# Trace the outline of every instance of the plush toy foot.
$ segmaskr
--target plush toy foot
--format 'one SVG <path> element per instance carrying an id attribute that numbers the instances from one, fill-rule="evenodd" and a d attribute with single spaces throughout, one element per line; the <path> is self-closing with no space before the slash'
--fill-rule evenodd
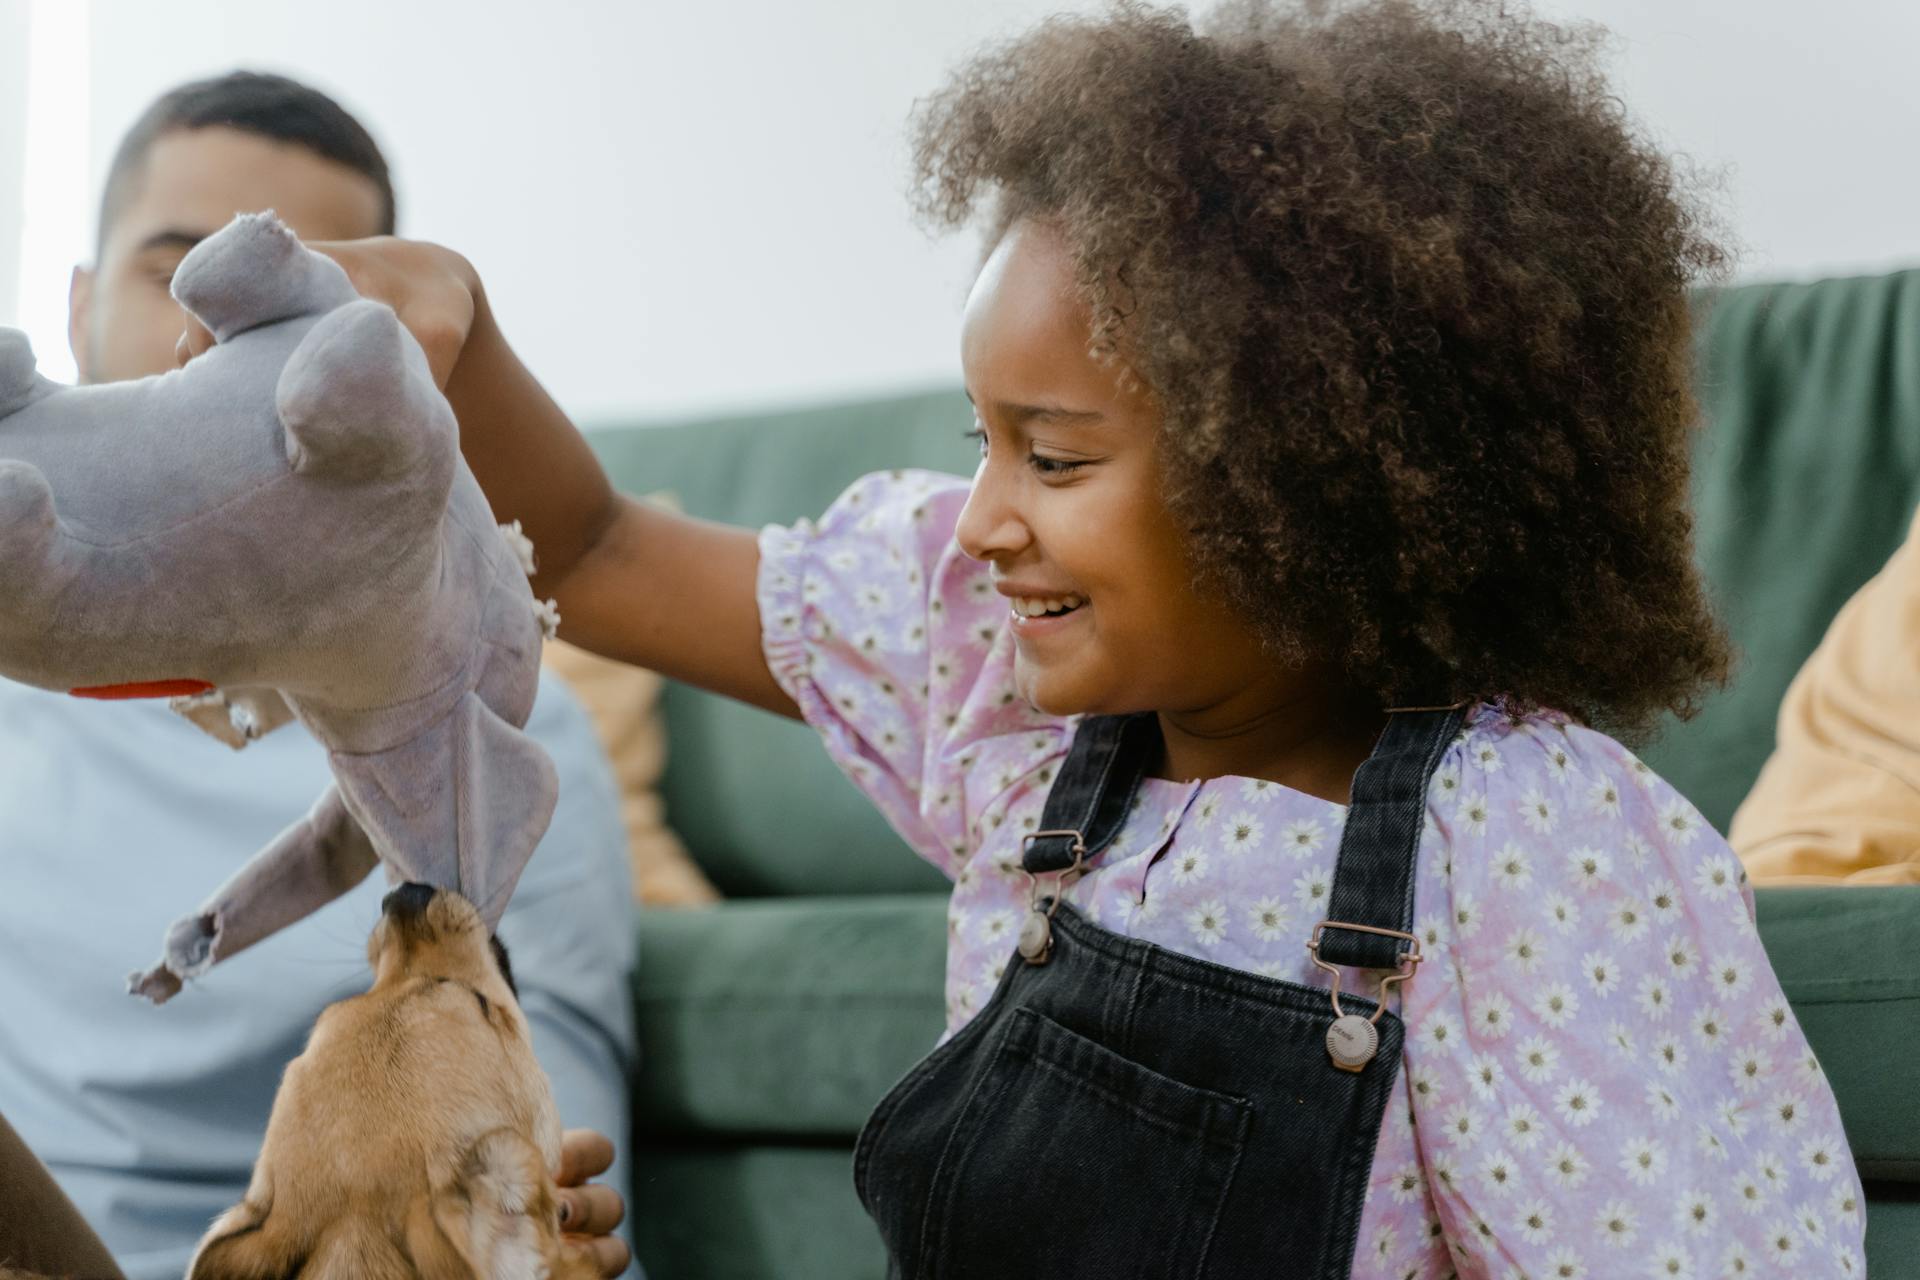
<path id="1" fill-rule="evenodd" d="M 163 1004 L 180 991 L 185 981 L 200 976 L 211 966 L 218 924 L 213 913 L 197 913 L 175 922 L 169 932 L 161 962 L 144 972 L 136 971 L 128 976 L 128 994 L 143 996 L 156 1005 Z"/>
<path id="2" fill-rule="evenodd" d="M 185 981 L 199 977 L 212 966 L 315 911 L 363 881 L 379 860 L 365 833 L 347 811 L 337 788 L 329 788 L 306 817 L 292 825 L 240 869 L 193 914 L 179 919 L 169 928 L 160 962 L 151 969 L 129 975 L 128 992 L 161 1004 L 178 992 Z"/>
<path id="3" fill-rule="evenodd" d="M 279 693 L 271 689 L 214 689 L 201 694 L 171 699 L 169 708 L 215 739 L 237 750 L 291 721 L 294 715 Z"/>

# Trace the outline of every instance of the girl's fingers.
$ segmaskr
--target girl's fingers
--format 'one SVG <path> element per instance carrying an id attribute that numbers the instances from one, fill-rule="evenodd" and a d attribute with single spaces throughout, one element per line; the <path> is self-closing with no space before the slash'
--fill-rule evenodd
<path id="1" fill-rule="evenodd" d="M 183 366 L 191 359 L 203 353 L 214 345 L 213 335 L 196 319 L 190 315 L 186 317 L 186 326 L 176 345 L 175 354 L 176 366 Z"/>
<path id="2" fill-rule="evenodd" d="M 422 348 L 437 386 L 445 387 L 473 325 L 478 278 L 467 261 L 457 253 L 429 243 L 382 237 L 364 241 L 312 242 L 307 246 L 334 259 L 346 272 L 357 293 L 392 306 L 401 321 Z"/>

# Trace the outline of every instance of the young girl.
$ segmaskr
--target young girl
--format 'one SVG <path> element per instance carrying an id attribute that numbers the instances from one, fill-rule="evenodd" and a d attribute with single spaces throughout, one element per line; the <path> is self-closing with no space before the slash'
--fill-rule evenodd
<path id="1" fill-rule="evenodd" d="M 1610 737 L 1686 709 L 1728 661 L 1689 558 L 1687 282 L 1719 262 L 1666 162 L 1628 128 L 1581 35 L 1490 6 L 1381 2 L 1230 9 L 1198 35 L 1177 15 L 1124 6 L 1101 18 L 1056 20 L 968 65 L 917 118 L 919 193 L 936 223 L 986 218 L 990 251 L 967 305 L 960 351 L 983 457 L 973 480 L 905 473 L 863 478 L 817 522 L 753 533 L 679 518 L 616 496 L 586 446 L 507 349 L 468 265 L 432 247 L 383 243 L 340 250 L 364 290 L 394 300 L 448 376 L 471 460 L 502 517 L 527 525 L 571 640 L 806 721 L 918 852 L 952 875 L 947 1039 L 884 1100 L 859 1142 L 855 1179 L 902 1276 L 1672 1277 L 1861 1274 L 1862 1196 L 1830 1090 L 1766 962 L 1741 866 L 1690 805 Z"/>

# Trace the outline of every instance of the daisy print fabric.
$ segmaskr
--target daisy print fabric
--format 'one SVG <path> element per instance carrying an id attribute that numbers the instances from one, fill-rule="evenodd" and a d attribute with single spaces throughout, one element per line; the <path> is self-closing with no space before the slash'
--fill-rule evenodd
<path id="1" fill-rule="evenodd" d="M 1736 856 L 1683 798 L 1613 740 L 1549 714 L 1520 718 L 1477 706 L 1432 778 L 1416 876 L 1416 927 L 1426 959 L 1398 997 L 1408 1037 L 1378 1145 L 1351 1274 L 1388 1280 L 1612 1280 L 1864 1275 L 1862 1193 L 1832 1093 L 1770 969 L 1753 922 L 1753 897 Z M 1078 721 L 1040 714 L 1015 693 L 1007 604 L 952 538 L 968 483 L 929 472 L 896 472 L 861 479 L 818 520 L 762 531 L 759 598 L 768 664 L 837 761 L 916 851 L 951 876 L 946 993 L 948 1035 L 981 1010 L 1010 959 L 1027 901 L 1019 838 L 1036 827 Z M 1177 951 L 1291 983 L 1327 987 L 1303 946 L 1330 893 L 1345 807 L 1264 780 L 1225 777 L 1189 784 L 1146 778 L 1122 832 L 1066 897 L 1099 926 Z"/>

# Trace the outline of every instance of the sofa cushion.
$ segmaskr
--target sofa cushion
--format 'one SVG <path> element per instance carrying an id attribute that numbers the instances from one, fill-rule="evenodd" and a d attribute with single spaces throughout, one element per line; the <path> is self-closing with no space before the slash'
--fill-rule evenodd
<path id="1" fill-rule="evenodd" d="M 633 1166 L 635 1247 L 650 1280 L 884 1280 L 887 1260 L 878 1234 L 852 1188 L 850 1147 L 713 1146 L 663 1144 L 636 1148 Z M 1920 1190 L 1908 1183 L 1869 1188 L 1865 1274 L 1876 1277 L 1906 1277 L 1920 1253 Z"/>
<path id="2" fill-rule="evenodd" d="M 689 906 L 713 902 L 720 896 L 666 822 L 659 787 L 668 752 L 665 715 L 661 703 L 663 677 L 554 639 L 543 648 L 543 665 L 567 684 L 587 712 L 606 751 L 618 786 L 637 903 L 658 906 Z M 679 511 L 679 501 L 668 492 L 646 494 L 643 500 L 668 510 Z"/>
<path id="3" fill-rule="evenodd" d="M 945 878 L 914 856 L 825 755 L 811 729 L 676 683 L 663 695 L 672 746 L 662 787 L 669 822 L 719 889 L 729 897 L 881 893 L 945 889 Z M 855 478 L 874 470 L 904 466 L 970 473 L 978 448 L 962 434 L 971 424 L 971 409 L 957 389 L 830 409 L 588 433 L 616 485 L 634 494 L 670 487 L 691 515 L 751 527 L 819 515 Z"/>
<path id="4" fill-rule="evenodd" d="M 1920 270 L 1873 277 L 1730 288 L 1701 299 L 1698 390 L 1707 424 L 1695 450 L 1694 485 L 1698 559 L 1741 657 L 1732 685 L 1706 699 L 1696 719 L 1668 727 L 1642 754 L 1723 832 L 1772 748 L 1777 714 L 1785 690 L 1841 606 L 1899 545 L 1920 496 Z"/>
<path id="5" fill-rule="evenodd" d="M 667 1145 L 637 1148 L 633 1165 L 635 1250 L 651 1280 L 885 1280 L 887 1258 L 879 1236 L 852 1188 L 852 1153 L 848 1147 L 772 1146 L 707 1147 Z"/>
<path id="6" fill-rule="evenodd" d="M 690 911 L 642 911 L 639 920 L 641 958 L 633 981 L 641 1062 L 635 1086 L 635 1126 L 651 1135 L 700 1133 L 850 1140 L 873 1107 L 910 1066 L 932 1049 L 942 1030 L 946 899 L 932 894 L 735 901 Z"/>
<path id="7" fill-rule="evenodd" d="M 1867 1186 L 1866 1274 L 1875 1277 L 1900 1277 L 1912 1274 L 1915 1259 L 1920 1258 L 1920 1190 L 1913 1183 Z M 654 1280 L 670 1280 L 669 1276 Z"/>
<path id="8" fill-rule="evenodd" d="M 691 913 L 642 912 L 642 959 L 633 984 L 643 1061 L 635 1093 L 640 1126 L 651 1132 L 798 1136 L 849 1141 L 886 1090 L 935 1044 L 943 1024 L 945 901 L 935 894 L 731 903 Z M 1839 1101 L 1851 1146 L 1865 1179 L 1920 1183 L 1920 1053 L 1920 966 L 1920 885 L 1912 887 L 1765 889 L 1757 892 L 1759 926 L 1769 957 Z"/>
<path id="9" fill-rule="evenodd" d="M 1912 958 L 1920 952 L 1920 886 L 1762 889 L 1756 894 L 1759 926 L 1772 965 L 1838 1099 L 1851 1148 L 1864 1179 L 1916 1183 L 1920 1178 L 1920 1035 L 1920 968 Z"/>

